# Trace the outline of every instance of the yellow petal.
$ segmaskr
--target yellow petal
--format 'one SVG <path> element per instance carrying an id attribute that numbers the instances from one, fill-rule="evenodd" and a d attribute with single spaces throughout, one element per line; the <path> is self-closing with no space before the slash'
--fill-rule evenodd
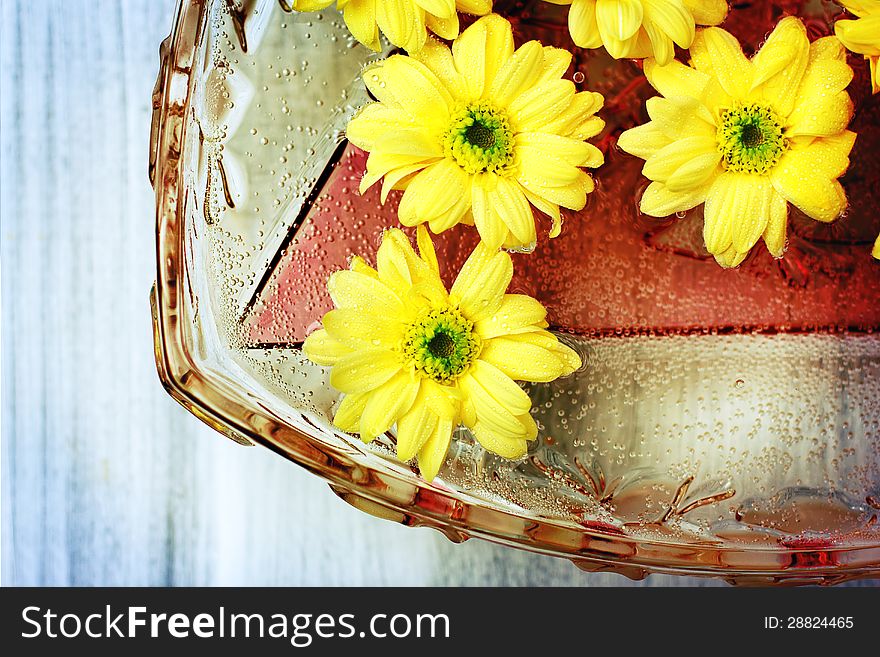
<path id="1" fill-rule="evenodd" d="M 382 151 L 403 156 L 411 156 L 413 161 L 443 157 L 443 148 L 436 136 L 423 127 L 413 125 L 412 120 L 404 114 L 402 110 L 386 106 L 382 103 L 372 103 L 363 107 L 346 126 L 346 137 L 357 146 L 368 151 Z"/>
<path id="2" fill-rule="evenodd" d="M 703 186 L 681 191 L 675 191 L 668 189 L 664 183 L 652 182 L 645 191 L 640 201 L 640 209 L 642 213 L 656 217 L 664 217 L 689 210 L 704 202 L 715 179 L 711 178 Z"/>
<path id="3" fill-rule="evenodd" d="M 667 189 L 672 192 L 686 192 L 693 189 L 701 189 L 722 171 L 719 166 L 721 155 L 717 150 L 711 150 L 697 156 L 683 164 L 665 180 Z"/>
<path id="4" fill-rule="evenodd" d="M 384 176 L 389 175 L 389 179 L 385 182 L 392 184 L 404 176 L 419 170 L 431 162 L 420 155 L 404 155 L 374 151 L 368 157 L 366 170 L 359 187 L 359 192 L 362 194 Z M 387 199 L 387 192 L 383 184 L 382 204 Z"/>
<path id="5" fill-rule="evenodd" d="M 360 430 L 360 421 L 370 393 L 361 393 L 363 394 L 346 395 L 342 400 L 334 416 L 333 421 L 334 425 L 343 431 L 351 433 L 358 433 Z"/>
<path id="6" fill-rule="evenodd" d="M 788 212 L 786 200 L 774 191 L 770 211 L 770 219 L 763 235 L 763 238 L 769 251 L 774 257 L 781 258 L 785 250 Z"/>
<path id="7" fill-rule="evenodd" d="M 465 395 L 473 405 L 477 423 L 481 423 L 501 435 L 510 438 L 522 438 L 525 433 L 525 428 L 513 413 L 494 397 L 469 373 L 459 378 L 459 385 Z"/>
<path id="8" fill-rule="evenodd" d="M 361 417 L 360 432 L 362 440 L 368 442 L 389 430 L 394 423 L 411 408 L 419 389 L 419 379 L 409 372 L 401 372 L 378 388 L 371 392 L 368 399 Z"/>
<path id="9" fill-rule="evenodd" d="M 577 139 L 586 139 L 599 133 L 604 127 L 604 121 L 593 115 L 602 107 L 604 100 L 603 95 L 592 92 L 578 92 L 574 97 L 569 107 L 554 118 L 548 121 L 540 130 L 546 133 L 553 133 Z"/>
<path id="10" fill-rule="evenodd" d="M 333 0 L 292 0 L 292 6 L 294 10 L 304 12 L 312 12 L 324 9 L 332 4 Z"/>
<path id="11" fill-rule="evenodd" d="M 393 316 L 402 316 L 404 309 L 399 298 L 391 289 L 375 278 L 355 271 L 342 270 L 333 273 L 328 280 L 328 291 L 336 306 L 340 308 L 349 308 Z"/>
<path id="12" fill-rule="evenodd" d="M 417 230 L 417 243 L 421 259 L 426 263 L 431 270 L 439 275 L 439 266 L 433 243 L 424 225 L 420 225 Z"/>
<path id="13" fill-rule="evenodd" d="M 475 324 L 474 329 L 484 340 L 545 326 L 545 322 L 547 311 L 538 301 L 528 295 L 516 294 L 505 294 L 498 310 L 495 314 Z"/>
<path id="14" fill-rule="evenodd" d="M 572 54 L 567 50 L 551 46 L 543 46 L 543 63 L 542 72 L 538 80 L 538 84 L 556 80 L 563 76 L 571 64 L 572 60 Z"/>
<path id="15" fill-rule="evenodd" d="M 645 13 L 644 24 L 653 24 L 682 48 L 689 48 L 695 36 L 695 26 L 692 14 L 680 3 L 667 0 L 643 0 Z M 664 62 L 660 61 L 661 65 L 668 63 L 669 59 Z"/>
<path id="16" fill-rule="evenodd" d="M 520 437 L 512 438 L 506 435 L 494 431 L 491 425 L 481 422 L 477 422 L 471 429 L 477 441 L 488 451 L 507 459 L 519 459 L 527 453 L 527 443 L 525 439 Z"/>
<path id="17" fill-rule="evenodd" d="M 735 99 L 745 99 L 752 85 L 753 73 L 753 66 L 746 58 L 739 43 L 731 34 L 719 28 L 712 27 L 698 31 L 690 49 L 693 65 L 700 71 L 717 78 L 724 90 Z"/>
<path id="18" fill-rule="evenodd" d="M 332 366 L 341 358 L 352 353 L 352 348 L 331 337 L 327 331 L 323 329 L 319 329 L 308 336 L 303 345 L 303 351 L 307 358 L 318 365 L 325 366 Z"/>
<path id="19" fill-rule="evenodd" d="M 454 424 L 449 421 L 442 420 L 437 423 L 436 428 L 419 452 L 418 457 L 419 469 L 423 478 L 430 482 L 435 478 L 444 461 L 450 442 Z"/>
<path id="20" fill-rule="evenodd" d="M 516 153 L 519 170 L 518 180 L 525 186 L 531 188 L 536 185 L 542 187 L 552 187 L 569 185 L 575 182 L 581 172 L 576 166 L 558 156 L 549 149 L 532 146 L 525 139 L 521 139 L 522 135 L 516 135 Z"/>
<path id="21" fill-rule="evenodd" d="M 516 135 L 516 146 L 542 151 L 548 157 L 555 157 L 574 167 L 590 166 L 595 167 L 600 166 L 603 162 L 603 156 L 595 147 L 582 141 L 559 135 L 542 132 L 522 132 Z"/>
<path id="22" fill-rule="evenodd" d="M 441 18 L 451 18 L 456 12 L 455 0 L 414 0 L 416 4 L 424 9 L 428 13 Z"/>
<path id="23" fill-rule="evenodd" d="M 872 252 L 872 256 L 877 259 L 880 259 L 880 237 L 879 235 L 877 239 L 875 242 Z"/>
<path id="24" fill-rule="evenodd" d="M 728 12 L 728 4 L 727 0 L 683 0 L 683 4 L 692 14 L 696 23 L 700 25 L 712 26 L 717 25 L 723 22 Z"/>
<path id="25" fill-rule="evenodd" d="M 478 20 L 463 32 L 453 43 L 452 50 L 457 70 L 462 74 L 468 87 L 470 100 L 480 98 L 492 85 L 499 66 L 514 54 L 514 43 L 510 23 L 496 14 L 490 14 Z"/>
<path id="26" fill-rule="evenodd" d="M 714 160 L 712 167 L 720 161 L 720 154 L 717 147 L 717 140 L 704 136 L 692 136 L 679 139 L 666 146 L 647 159 L 643 168 L 643 174 L 649 179 L 664 182 L 684 166 L 696 159 L 708 155 L 712 156 Z M 701 180 L 694 180 L 694 184 L 704 183 L 706 176 Z M 691 187 L 696 185 L 689 185 L 686 187 Z"/>
<path id="27" fill-rule="evenodd" d="M 581 360 L 579 356 L 575 351 L 563 344 L 551 333 L 545 330 L 539 330 L 506 337 L 509 339 L 534 345 L 542 348 L 559 358 L 563 365 L 563 370 L 562 375 L 567 375 L 581 367 Z"/>
<path id="28" fill-rule="evenodd" d="M 716 178 L 707 196 L 704 212 L 704 239 L 707 250 L 711 253 L 716 254 L 723 253 L 733 244 L 733 229 L 735 218 L 731 211 L 740 198 L 738 182 L 739 178 L 747 174 L 726 173 Z M 710 209 L 708 202 L 709 198 L 714 199 Z"/>
<path id="29" fill-rule="evenodd" d="M 606 50 L 610 55 L 616 59 L 621 59 L 628 58 L 633 59 L 647 57 L 653 55 L 653 48 L 649 38 L 644 29 L 639 29 L 635 34 L 628 39 L 624 40 L 620 40 L 612 36 L 607 36 L 603 34 L 602 39 Z M 601 26 L 600 28 L 600 34 L 602 34 Z"/>
<path id="30" fill-rule="evenodd" d="M 488 362 L 481 360 L 477 360 L 471 366 L 469 373 L 501 406 L 514 415 L 528 413 L 532 405 L 529 397 L 512 379 Z"/>
<path id="31" fill-rule="evenodd" d="M 670 98 L 664 98 L 655 96 L 646 100 L 646 109 L 655 126 L 671 139 L 677 139 L 684 135 L 714 138 L 717 133 L 714 118 L 708 108 L 701 102 L 693 98 L 682 96 L 674 96 Z"/>
<path id="32" fill-rule="evenodd" d="M 448 119 L 450 108 L 454 102 L 448 90 L 427 66 L 416 59 L 400 55 L 394 55 L 368 68 L 362 74 L 363 81 L 375 98 L 391 107 L 403 110 L 411 116 L 421 125 L 430 120 L 435 120 L 444 125 Z M 384 6 L 385 2 L 376 5 Z"/>
<path id="33" fill-rule="evenodd" d="M 482 243 L 491 250 L 497 250 L 504 242 L 508 233 L 508 229 L 506 225 L 498 216 L 493 205 L 490 200 L 490 192 L 497 188 L 498 178 L 494 173 L 488 172 L 474 176 L 471 192 L 471 207 L 475 225 L 479 233 Z"/>
<path id="34" fill-rule="evenodd" d="M 450 93 L 454 99 L 462 101 L 468 100 L 467 84 L 463 75 L 456 69 L 452 51 L 446 45 L 435 39 L 429 37 L 420 51 L 409 55 L 427 66 L 434 74 L 441 83 Z"/>
<path id="35" fill-rule="evenodd" d="M 751 88 L 760 90 L 764 98 L 769 101 L 776 112 L 784 117 L 790 114 L 798 97 L 800 85 L 810 57 L 810 46 L 805 27 L 798 18 L 790 16 L 783 19 L 779 22 L 763 46 L 753 59 L 754 76 Z"/>
<path id="36" fill-rule="evenodd" d="M 456 0 L 456 6 L 459 11 L 473 15 L 484 16 L 492 11 L 492 0 Z"/>
<path id="37" fill-rule="evenodd" d="M 547 81 L 537 85 L 521 94 L 514 100 L 509 109 L 511 117 L 515 122 L 515 132 L 526 132 L 539 130 L 557 117 L 571 105 L 575 95 L 575 87 L 571 81 L 558 79 Z"/>
<path id="38" fill-rule="evenodd" d="M 733 268 L 739 266 L 745 259 L 749 252 L 738 252 L 732 244 L 723 252 L 714 254 L 714 258 L 718 264 L 725 268 Z"/>
<path id="39" fill-rule="evenodd" d="M 461 398 L 461 393 L 456 387 L 440 385 L 432 380 L 424 380 L 421 385 L 421 391 L 424 395 L 425 401 L 435 415 L 442 420 L 453 421 L 458 417 L 458 411 Z"/>
<path id="40" fill-rule="evenodd" d="M 672 39 L 656 25 L 653 23 L 646 23 L 641 30 L 646 34 L 650 41 L 652 50 L 652 56 L 659 65 L 663 66 L 669 63 L 674 58 L 674 45 Z"/>
<path id="41" fill-rule="evenodd" d="M 596 0 L 574 0 L 568 15 L 568 26 L 575 45 L 584 48 L 597 48 L 602 46 L 602 37 L 599 31 L 596 15 Z"/>
<path id="42" fill-rule="evenodd" d="M 812 145 L 805 148 L 791 150 L 784 154 L 777 165 L 769 174 L 773 186 L 779 194 L 806 214 L 817 221 L 830 222 L 838 218 L 846 208 L 847 200 L 843 188 L 837 181 L 816 168 L 822 160 L 814 156 L 816 152 Z"/>
<path id="43" fill-rule="evenodd" d="M 362 257 L 355 255 L 350 259 L 349 267 L 352 271 L 366 275 L 375 279 L 378 279 L 378 272 L 369 265 Z"/>
<path id="44" fill-rule="evenodd" d="M 507 253 L 491 249 L 480 243 L 462 267 L 452 287 L 451 294 L 459 300 L 459 308 L 470 321 L 477 322 L 494 314 L 501 305 L 503 297 L 512 277 L 513 269 L 511 258 Z"/>
<path id="45" fill-rule="evenodd" d="M 672 139 L 659 129 L 654 122 L 650 121 L 642 125 L 627 130 L 621 134 L 618 140 L 618 145 L 623 151 L 643 159 L 647 159 L 663 148 L 672 143 Z"/>
<path id="46" fill-rule="evenodd" d="M 539 41 L 529 41 L 516 50 L 514 54 L 499 68 L 489 89 L 488 96 L 495 103 L 503 107 L 507 106 L 521 94 L 536 85 L 543 71 L 543 64 L 544 58 L 543 47 Z"/>
<path id="47" fill-rule="evenodd" d="M 376 19 L 376 0 L 349 0 L 342 9 L 346 25 L 353 36 L 360 42 L 375 51 L 380 51 L 379 31 Z"/>
<path id="48" fill-rule="evenodd" d="M 383 0 L 376 3 L 376 20 L 381 30 L 392 43 L 410 52 L 418 51 L 424 43 L 427 37 L 427 33 L 424 21 L 424 13 L 415 4 L 412 0 Z"/>
<path id="49" fill-rule="evenodd" d="M 880 16 L 880 11 L 878 13 L 855 20 L 840 20 L 835 23 L 835 34 L 846 47 L 853 52 L 869 56 L 880 56 Z"/>
<path id="50" fill-rule="evenodd" d="M 650 84 L 662 95 L 667 97 L 674 96 L 689 96 L 697 99 L 702 98 L 705 89 L 709 81 L 709 76 L 676 60 L 672 60 L 667 64 L 662 66 L 652 59 L 647 59 L 644 64 L 644 72 Z"/>
<path id="51" fill-rule="evenodd" d="M 457 214 L 455 221 L 459 219 L 463 211 L 458 203 L 467 192 L 470 184 L 467 174 L 451 159 L 445 158 L 430 165 L 416 175 L 408 185 L 401 200 L 398 212 L 402 223 L 406 225 L 416 225 L 445 215 L 454 210 Z"/>
<path id="52" fill-rule="evenodd" d="M 371 391 L 385 383 L 401 371 L 402 365 L 400 354 L 380 349 L 372 349 L 361 351 L 344 356 L 337 361 L 331 372 L 330 382 L 333 387 L 345 393 L 362 393 Z"/>
<path id="53" fill-rule="evenodd" d="M 810 168 L 813 174 L 830 178 L 838 178 L 846 172 L 850 164 L 849 156 L 857 136 L 853 131 L 845 130 L 833 136 L 813 140 L 805 147 L 797 147 L 791 150 L 792 156 Z"/>
<path id="54" fill-rule="evenodd" d="M 457 199 L 454 205 L 449 209 L 440 215 L 429 220 L 428 223 L 433 233 L 438 234 L 447 230 L 460 222 L 466 222 L 469 210 L 471 206 L 471 181 L 469 180 L 461 197 Z"/>
<path id="55" fill-rule="evenodd" d="M 835 135 L 846 129 L 850 122 L 854 111 L 854 106 L 848 93 L 844 90 L 836 93 L 821 93 L 818 98 L 801 98 L 789 119 L 786 135 L 791 138 L 799 136 L 815 136 L 822 137 Z"/>
<path id="56" fill-rule="evenodd" d="M 533 193 L 524 187 L 521 187 L 522 192 L 530 203 L 532 205 L 547 216 L 551 218 L 552 227 L 548 237 L 555 238 L 561 233 L 561 214 L 559 205 L 551 202 L 537 194 Z"/>
<path id="57" fill-rule="evenodd" d="M 595 187 L 589 175 L 577 169 L 575 180 L 570 183 L 557 186 L 528 177 L 524 174 L 519 175 L 518 182 L 524 187 L 524 192 L 531 192 L 532 195 L 541 197 L 547 202 L 574 210 L 582 210 L 586 204 L 586 195 Z M 533 196 L 527 196 L 531 200 Z"/>
<path id="58" fill-rule="evenodd" d="M 852 115 L 852 106 L 849 98 L 845 91 L 853 76 L 853 72 L 847 62 L 845 50 L 837 39 L 833 37 L 818 39 L 810 45 L 810 60 L 803 78 L 794 109 L 787 119 L 786 134 L 791 138 L 799 135 L 822 136 L 830 135 L 846 128 Z"/>
<path id="59" fill-rule="evenodd" d="M 413 459 L 435 431 L 438 420 L 437 416 L 432 413 L 429 407 L 424 401 L 420 392 L 410 410 L 399 419 L 397 430 L 397 455 L 400 460 L 405 462 Z"/>
<path id="60" fill-rule="evenodd" d="M 727 172 L 719 176 L 712 187 L 706 200 L 704 234 L 707 250 L 713 254 L 724 253 L 732 244 L 737 253 L 747 253 L 763 233 L 770 219 L 771 202 L 774 196 L 772 185 L 767 177 L 748 174 Z"/>
<path id="61" fill-rule="evenodd" d="M 603 40 L 607 44 L 609 40 L 625 41 L 637 33 L 642 23 L 644 13 L 642 0 L 596 0 L 596 17 L 598 28 Z"/>
<path id="62" fill-rule="evenodd" d="M 425 19 L 427 27 L 434 33 L 444 39 L 450 40 L 455 38 L 459 35 L 460 26 L 458 14 L 453 12 L 451 16 L 447 18 L 443 18 L 437 17 L 431 14 L 426 14 Z"/>
<path id="63" fill-rule="evenodd" d="M 532 245 L 536 240 L 536 231 L 534 219 L 529 203 L 518 184 L 511 179 L 499 177 L 497 185 L 494 190 L 488 194 L 488 201 L 515 239 L 516 245 Z"/>
<path id="64" fill-rule="evenodd" d="M 774 202 L 778 197 L 767 176 L 755 177 L 748 182 L 749 190 L 742 203 L 740 213 L 734 226 L 733 237 L 733 246 L 739 253 L 747 253 L 764 233 L 770 219 L 772 209 L 778 209 L 779 204 Z"/>
<path id="65" fill-rule="evenodd" d="M 332 310 L 325 314 L 322 320 L 324 328 L 331 338 L 353 349 L 382 347 L 391 350 L 398 346 L 403 336 L 404 327 L 398 318 L 383 316 L 358 310 L 344 308 Z"/>
<path id="66" fill-rule="evenodd" d="M 414 273 L 411 267 L 412 261 L 418 261 L 406 236 L 399 229 L 390 229 L 383 234 L 383 238 L 377 253 L 377 268 L 380 281 L 393 290 L 402 299 L 414 282 Z M 367 316 L 366 312 L 361 314 Z"/>
<path id="67" fill-rule="evenodd" d="M 506 375 L 515 380 L 535 382 L 549 382 L 561 377 L 566 370 L 565 365 L 555 353 L 543 347 L 522 339 L 520 335 L 510 335 L 492 339 L 485 342 L 479 358 L 493 365 Z"/>

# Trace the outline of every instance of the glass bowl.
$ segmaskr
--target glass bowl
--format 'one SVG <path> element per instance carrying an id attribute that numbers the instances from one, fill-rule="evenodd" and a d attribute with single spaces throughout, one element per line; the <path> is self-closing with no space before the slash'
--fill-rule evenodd
<path id="1" fill-rule="evenodd" d="M 831 225 L 818 225 L 793 211 L 789 249 L 782 261 L 757 252 L 735 272 L 720 269 L 701 245 L 702 208 L 660 221 L 638 214 L 641 162 L 615 148 L 620 131 L 644 121 L 644 100 L 653 94 L 637 63 L 575 48 L 570 76 L 579 88 L 603 92 L 607 127 L 599 140 L 607 164 L 596 172 L 598 189 L 582 213 L 568 213 L 562 236 L 515 257 L 514 290 L 534 295 L 548 308 L 552 329 L 584 357 L 582 370 L 558 382 L 527 386 L 540 432 L 526 459 L 506 461 L 483 451 L 466 430 L 457 431 L 438 478 L 430 484 L 419 478 L 415 465 L 395 461 L 393 431 L 368 446 L 333 427 L 330 419 L 340 396 L 329 386 L 327 372 L 302 357 L 301 342 L 330 307 L 325 279 L 354 253 L 372 258 L 383 228 L 396 225 L 396 197 L 383 207 L 376 192 L 356 193 L 366 155 L 344 140 L 345 121 L 368 97 L 358 75 L 366 64 L 392 51 L 375 54 L 353 41 L 335 9 L 305 15 L 293 12 L 284 0 L 180 0 L 172 33 L 161 45 L 161 68 L 153 96 L 150 172 L 157 198 L 157 280 L 152 296 L 157 368 L 167 391 L 195 416 L 239 444 L 265 446 L 325 479 L 336 494 L 363 511 L 404 525 L 433 527 L 457 543 L 473 537 L 569 559 L 584 571 L 615 571 L 637 579 L 654 572 L 717 576 L 736 583 L 832 583 L 880 574 L 880 265 L 869 257 L 880 217 L 880 96 L 870 97 L 865 63 L 853 57 L 856 145 L 844 184 L 852 203 L 846 217 Z M 830 2 L 739 2 L 724 26 L 745 42 L 757 46 L 783 13 L 800 13 L 813 38 L 826 34 L 840 9 Z M 512 19 L 519 42 L 530 37 L 571 50 L 563 8 L 545 2 L 495 2 L 495 10 Z M 462 226 L 436 239 L 445 275 L 452 277 L 475 242 L 474 230 Z"/>

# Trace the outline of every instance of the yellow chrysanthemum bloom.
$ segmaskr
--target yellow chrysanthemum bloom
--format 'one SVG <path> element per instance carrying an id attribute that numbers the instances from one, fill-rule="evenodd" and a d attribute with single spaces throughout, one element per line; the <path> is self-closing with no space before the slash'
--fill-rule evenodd
<path id="1" fill-rule="evenodd" d="M 880 0 L 839 0 L 839 3 L 858 18 L 854 20 L 840 20 L 835 23 L 835 32 L 837 36 L 849 50 L 862 55 L 869 60 L 873 93 L 880 92 L 880 32 Z"/>
<path id="2" fill-rule="evenodd" d="M 604 45 L 609 54 L 616 59 L 654 57 L 661 66 L 669 63 L 674 55 L 674 43 L 683 48 L 689 48 L 694 38 L 696 25 L 713 26 L 720 24 L 726 17 L 728 9 L 727 0 L 546 0 L 554 4 L 571 6 L 568 17 L 569 30 L 575 45 L 584 48 L 598 48 Z"/>
<path id="3" fill-rule="evenodd" d="M 420 50 L 426 42 L 428 28 L 443 39 L 454 39 L 459 33 L 459 20 L 457 11 L 478 16 L 484 16 L 492 11 L 492 0 L 336 0 L 336 6 L 341 12 L 351 34 L 361 43 L 375 51 L 380 51 L 379 30 L 383 33 L 391 43 L 411 53 Z M 292 0 L 293 9 L 304 12 L 320 11 L 331 5 L 334 0 Z"/>
<path id="4" fill-rule="evenodd" d="M 454 429 L 462 424 L 470 429 L 484 448 L 505 458 L 521 458 L 538 432 L 530 413 L 531 399 L 514 381 L 547 382 L 571 373 L 582 364 L 578 355 L 546 330 L 546 311 L 533 297 L 505 293 L 514 271 L 509 254 L 479 245 L 467 260 L 448 293 L 442 282 L 434 249 L 426 229 L 420 225 L 417 236 L 420 255 L 416 254 L 405 235 L 398 228 L 385 231 L 377 256 L 377 270 L 355 257 L 349 269 L 332 274 L 327 284 L 336 308 L 323 316 L 323 328 L 310 335 L 304 344 L 305 355 L 317 364 L 331 367 L 330 384 L 345 394 L 332 420 L 342 430 L 359 434 L 366 443 L 397 425 L 397 456 L 405 462 L 417 455 L 423 478 L 432 480 L 441 466 Z"/>
<path id="5" fill-rule="evenodd" d="M 530 203 L 552 218 L 551 238 L 560 233 L 560 206 L 576 210 L 583 208 L 595 182 L 581 167 L 599 167 L 604 161 L 602 152 L 584 140 L 601 132 L 604 122 L 593 114 L 604 104 L 600 93 L 576 92 L 572 81 L 559 79 L 571 63 L 571 53 L 531 41 L 515 50 L 510 23 L 493 13 L 475 22 L 456 39 L 451 49 L 431 38 L 416 56 L 393 56 L 363 72 L 365 83 L 378 102 L 366 105 L 347 125 L 347 139 L 369 152 L 366 173 L 360 185 L 361 193 L 384 177 L 381 199 L 383 204 L 391 188 L 405 189 L 399 208 L 399 220 L 406 226 L 428 223 L 436 234 L 461 222 L 475 225 L 488 248 L 530 246 L 536 242 L 536 227 Z"/>
<path id="6" fill-rule="evenodd" d="M 718 27 L 700 31 L 691 46 L 691 67 L 675 61 L 662 68 L 648 59 L 644 68 L 649 81 L 663 96 L 646 101 L 650 122 L 622 133 L 618 144 L 625 151 L 646 160 L 642 173 L 652 181 L 641 199 L 641 211 L 658 217 L 688 210 L 704 202 L 704 238 L 707 249 L 723 267 L 733 267 L 741 263 L 761 236 L 772 254 L 780 258 L 785 248 L 789 202 L 817 221 L 832 222 L 847 206 L 846 194 L 837 179 L 846 171 L 856 134 L 847 130 L 854 108 L 845 89 L 853 77 L 842 46 L 835 37 L 827 37 L 810 44 L 803 24 L 795 17 L 783 18 L 751 62 L 733 36 Z"/>

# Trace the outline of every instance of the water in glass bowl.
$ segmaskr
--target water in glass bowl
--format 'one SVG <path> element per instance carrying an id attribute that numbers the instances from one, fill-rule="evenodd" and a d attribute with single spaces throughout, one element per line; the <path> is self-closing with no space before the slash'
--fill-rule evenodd
<path id="1" fill-rule="evenodd" d="M 562 7 L 542 2 L 495 3 L 512 18 L 519 41 L 532 38 L 575 51 L 569 76 L 579 88 L 602 92 L 607 127 L 596 141 L 607 161 L 595 174 L 597 189 L 582 212 L 566 212 L 563 233 L 553 241 L 541 236 L 532 253 L 515 253 L 513 291 L 533 295 L 548 308 L 552 329 L 583 356 L 584 367 L 566 379 L 528 386 L 540 432 L 527 458 L 512 463 L 485 453 L 463 429 L 457 433 L 437 483 L 505 507 L 652 538 L 776 545 L 877 544 L 880 495 L 880 264 L 869 255 L 880 224 L 880 96 L 870 97 L 866 64 L 853 57 L 856 144 L 849 173 L 842 179 L 851 203 L 846 215 L 833 224 L 818 224 L 791 208 L 788 249 L 783 259 L 773 259 L 762 246 L 737 270 L 720 269 L 702 245 L 702 207 L 661 220 L 639 214 L 643 162 L 620 151 L 615 142 L 622 131 L 647 120 L 643 101 L 654 94 L 636 61 L 614 61 L 603 52 L 572 48 Z M 309 14 L 288 13 L 283 2 L 215 3 L 194 117 L 200 135 L 192 181 L 203 221 L 198 231 L 210 283 L 200 303 L 211 305 L 219 343 L 232 354 L 242 374 L 272 396 L 275 404 L 309 412 L 317 427 L 381 458 L 392 458 L 393 432 L 367 449 L 329 427 L 339 396 L 329 386 L 326 372 L 302 358 L 300 343 L 332 306 L 326 291 L 326 277 L 357 253 L 371 260 L 384 228 L 396 225 L 397 192 L 382 206 L 376 188 L 361 196 L 357 191 L 366 155 L 344 141 L 345 121 L 368 97 L 359 78 L 362 67 L 380 56 L 355 43 L 335 10 Z M 828 33 L 839 8 L 831 2 L 740 2 L 724 26 L 754 50 L 782 14 L 796 12 L 805 18 L 812 39 Z M 462 225 L 436 238 L 441 267 L 449 283 L 476 242 L 475 229 Z"/>

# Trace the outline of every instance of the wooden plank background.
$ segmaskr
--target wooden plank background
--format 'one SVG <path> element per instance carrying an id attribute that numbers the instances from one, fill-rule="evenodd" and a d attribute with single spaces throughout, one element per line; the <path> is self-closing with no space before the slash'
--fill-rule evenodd
<path id="1" fill-rule="evenodd" d="M 625 585 L 630 581 L 614 574 L 583 574 L 566 561 L 524 553 L 475 540 L 456 546 L 432 530 L 407 528 L 367 516 L 344 504 L 317 478 L 261 448 L 242 448 L 214 433 L 174 403 L 161 389 L 152 362 L 148 291 L 154 278 L 153 197 L 146 175 L 151 91 L 158 65 L 157 46 L 170 29 L 174 0 L 0 0 L 0 213 L 2 217 L 2 579 L 3 585 Z M 713 581 L 654 575 L 638 585 L 718 585 Z"/>

